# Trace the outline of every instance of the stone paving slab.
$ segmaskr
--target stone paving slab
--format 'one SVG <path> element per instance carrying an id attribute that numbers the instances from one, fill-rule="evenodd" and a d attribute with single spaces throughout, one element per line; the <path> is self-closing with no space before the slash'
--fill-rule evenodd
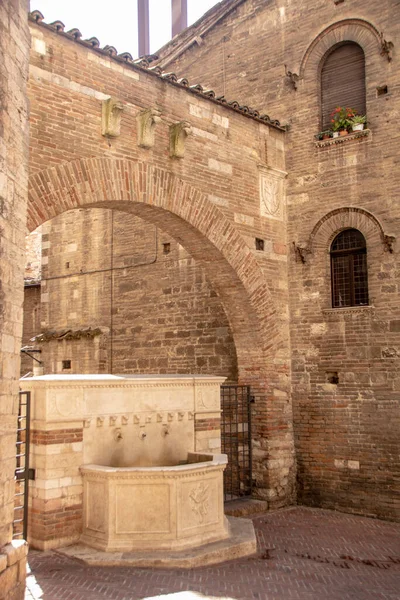
<path id="1" fill-rule="evenodd" d="M 258 554 L 251 558 L 235 560 L 218 565 L 187 570 L 179 569 L 162 570 L 124 567 L 89 567 L 51 551 L 43 552 L 31 551 L 29 557 L 31 572 L 27 580 L 26 600 L 148 600 L 152 599 L 181 600 L 400 600 L 400 524 L 376 520 L 324 510 L 295 507 L 289 509 L 257 516 L 253 518 L 258 540 Z"/>

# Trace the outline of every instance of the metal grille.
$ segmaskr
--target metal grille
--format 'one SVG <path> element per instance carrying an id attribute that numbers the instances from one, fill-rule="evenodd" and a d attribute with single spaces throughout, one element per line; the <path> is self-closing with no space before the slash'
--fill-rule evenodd
<path id="1" fill-rule="evenodd" d="M 249 386 L 226 385 L 221 387 L 221 406 L 222 410 L 221 429 L 221 438 L 222 452 L 228 455 L 228 464 L 224 474 L 224 491 L 225 501 L 236 499 L 251 494 L 252 490 L 252 463 L 251 440 L 251 405 L 252 399 Z"/>
<path id="2" fill-rule="evenodd" d="M 15 502 L 14 506 L 13 539 L 20 538 L 27 539 L 28 516 L 28 504 L 29 480 L 32 475 L 29 468 L 30 423 L 30 392 L 23 391 L 19 393 L 19 407 L 17 421 L 16 461 L 15 482 Z"/>
<path id="3" fill-rule="evenodd" d="M 365 239 L 358 230 L 350 229 L 344 231 L 335 238 L 331 248 L 332 303 L 333 307 L 338 307 L 368 305 L 368 280 Z"/>

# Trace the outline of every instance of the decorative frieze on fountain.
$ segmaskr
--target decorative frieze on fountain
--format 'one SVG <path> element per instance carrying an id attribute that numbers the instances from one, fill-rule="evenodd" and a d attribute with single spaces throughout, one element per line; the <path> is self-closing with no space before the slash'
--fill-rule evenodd
<path id="1" fill-rule="evenodd" d="M 47 375 L 22 380 L 21 386 L 32 395 L 32 435 L 31 464 L 37 473 L 31 491 L 29 542 L 38 549 L 58 548 L 73 544 L 62 551 L 93 564 L 125 564 L 190 566 L 215 562 L 255 552 L 255 539 L 251 521 L 226 519 L 223 508 L 223 473 L 227 460 L 220 447 L 220 386 L 225 378 L 206 376 L 137 375 L 127 376 L 101 375 Z"/>

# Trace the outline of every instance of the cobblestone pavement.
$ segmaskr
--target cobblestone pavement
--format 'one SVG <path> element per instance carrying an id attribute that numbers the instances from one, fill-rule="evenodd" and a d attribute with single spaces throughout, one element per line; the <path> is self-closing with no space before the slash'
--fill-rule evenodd
<path id="1" fill-rule="evenodd" d="M 297 507 L 278 512 L 259 515 L 253 519 L 259 541 L 259 552 L 255 557 L 228 562 L 217 566 L 187 570 L 165 570 L 130 568 L 106 568 L 88 567 L 52 552 L 31 551 L 29 555 L 30 574 L 27 579 L 26 600 L 135 600 L 157 598 L 172 600 L 238 599 L 279 600 L 400 600 L 400 525 L 392 523 L 317 509 Z"/>

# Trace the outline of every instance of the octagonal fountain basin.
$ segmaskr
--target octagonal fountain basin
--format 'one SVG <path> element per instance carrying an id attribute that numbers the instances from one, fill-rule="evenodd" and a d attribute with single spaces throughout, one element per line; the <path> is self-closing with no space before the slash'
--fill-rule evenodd
<path id="1" fill-rule="evenodd" d="M 227 463 L 226 455 L 189 453 L 186 463 L 173 466 L 129 467 L 115 467 L 96 465 L 85 465 L 80 468 L 84 485 L 84 507 L 82 543 L 96 549 L 109 552 L 132 551 L 178 551 L 225 539 L 229 536 L 229 523 L 224 515 L 223 496 L 223 472 Z"/>

